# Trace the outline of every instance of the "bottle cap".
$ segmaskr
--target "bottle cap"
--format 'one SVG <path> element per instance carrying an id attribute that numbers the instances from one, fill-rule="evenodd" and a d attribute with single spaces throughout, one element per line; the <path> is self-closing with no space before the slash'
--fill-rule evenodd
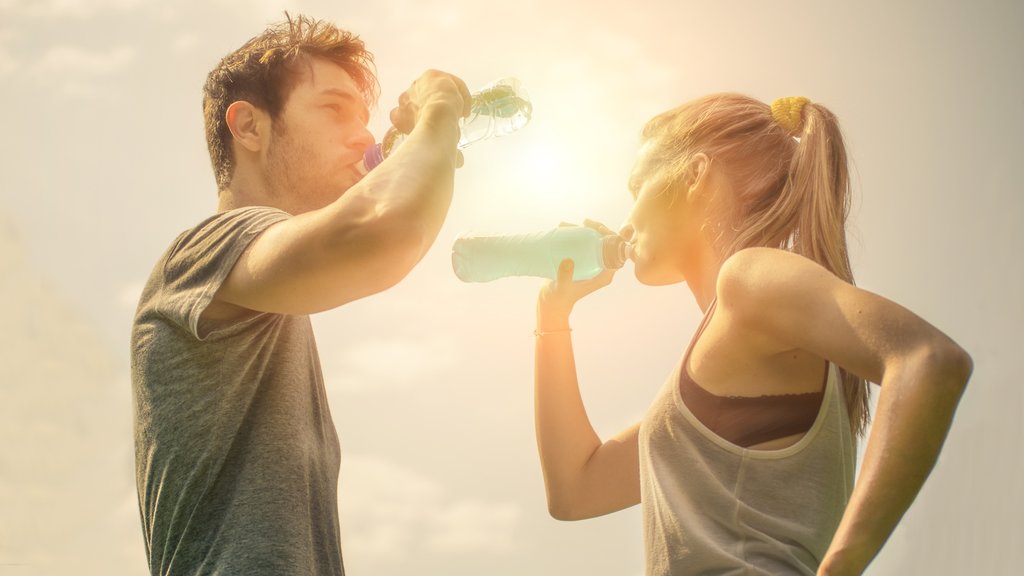
<path id="1" fill-rule="evenodd" d="M 364 174 L 372 170 L 387 158 L 402 141 L 406 135 L 392 126 L 386 132 L 380 142 L 373 145 L 365 150 L 361 167 Z"/>
<path id="2" fill-rule="evenodd" d="M 384 158 L 382 150 L 381 144 L 375 144 L 364 152 L 364 156 L 362 162 L 364 171 L 368 172 L 374 168 L 382 162 Z"/>
<path id="3" fill-rule="evenodd" d="M 607 235 L 602 238 L 602 247 L 604 266 L 607 269 L 617 269 L 623 266 L 628 256 L 628 246 L 624 239 L 617 235 Z"/>

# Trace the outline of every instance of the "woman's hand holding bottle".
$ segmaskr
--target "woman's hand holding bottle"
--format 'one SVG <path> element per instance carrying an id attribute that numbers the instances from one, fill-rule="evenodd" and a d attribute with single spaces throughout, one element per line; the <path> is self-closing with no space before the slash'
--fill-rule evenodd
<path id="1" fill-rule="evenodd" d="M 618 268 L 607 268 L 591 279 L 579 281 L 573 281 L 574 262 L 570 259 L 566 259 L 561 262 L 556 279 L 547 281 L 541 289 L 538 297 L 537 310 L 537 333 L 569 330 L 569 316 L 576 302 L 588 295 L 610 284 Z M 594 229 L 605 235 L 618 235 L 614 231 L 600 223 L 585 219 L 584 226 Z"/>

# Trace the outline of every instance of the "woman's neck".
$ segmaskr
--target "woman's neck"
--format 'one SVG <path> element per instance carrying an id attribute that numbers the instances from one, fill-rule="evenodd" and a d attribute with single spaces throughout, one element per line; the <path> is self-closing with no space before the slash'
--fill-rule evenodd
<path id="1" fill-rule="evenodd" d="M 722 260 L 709 241 L 701 240 L 692 258 L 688 259 L 688 265 L 684 273 L 688 287 L 693 294 L 698 305 L 702 312 L 706 312 L 716 295 L 717 279 L 722 264 Z"/>

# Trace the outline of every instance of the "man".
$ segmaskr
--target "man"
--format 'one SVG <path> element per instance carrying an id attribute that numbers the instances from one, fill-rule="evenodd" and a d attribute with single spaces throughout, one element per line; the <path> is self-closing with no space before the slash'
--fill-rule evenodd
<path id="1" fill-rule="evenodd" d="M 357 37 L 326 23 L 300 16 L 271 27 L 228 56 L 210 73 L 203 93 L 206 132 L 219 192 L 218 213 L 180 235 L 156 265 L 140 299 L 132 335 L 132 374 L 136 416 L 136 475 L 147 553 L 152 574 L 343 574 L 336 496 L 340 448 L 329 410 L 308 314 L 330 309 L 389 288 L 403 278 L 428 250 L 445 218 L 452 195 L 460 117 L 469 114 L 469 93 L 461 79 L 434 70 L 424 74 L 402 95 L 390 118 L 408 137 L 389 159 L 364 178 L 356 166 L 373 140 L 365 125 L 378 88 L 371 56 Z"/>

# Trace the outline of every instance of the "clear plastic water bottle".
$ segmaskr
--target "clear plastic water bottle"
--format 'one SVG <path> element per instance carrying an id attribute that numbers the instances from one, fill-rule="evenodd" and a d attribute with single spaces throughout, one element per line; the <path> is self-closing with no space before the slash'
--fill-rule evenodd
<path id="1" fill-rule="evenodd" d="M 574 261 L 573 281 L 591 279 L 606 269 L 614 269 L 622 266 L 628 256 L 628 244 L 618 235 L 604 235 L 593 228 L 573 226 L 532 233 L 501 236 L 461 236 L 453 244 L 452 263 L 456 276 L 466 282 L 486 282 L 509 276 L 531 276 L 555 279 L 560 262 L 568 258 Z"/>
<path id="2" fill-rule="evenodd" d="M 471 95 L 471 111 L 469 116 L 460 120 L 461 135 L 457 148 L 463 149 L 481 140 L 503 136 L 522 128 L 530 121 L 532 114 L 532 106 L 527 94 L 516 78 L 503 78 L 492 83 Z M 367 172 L 377 166 L 394 151 L 406 136 L 392 126 L 385 134 L 381 141 L 368 149 L 364 154 L 363 169 Z"/>

